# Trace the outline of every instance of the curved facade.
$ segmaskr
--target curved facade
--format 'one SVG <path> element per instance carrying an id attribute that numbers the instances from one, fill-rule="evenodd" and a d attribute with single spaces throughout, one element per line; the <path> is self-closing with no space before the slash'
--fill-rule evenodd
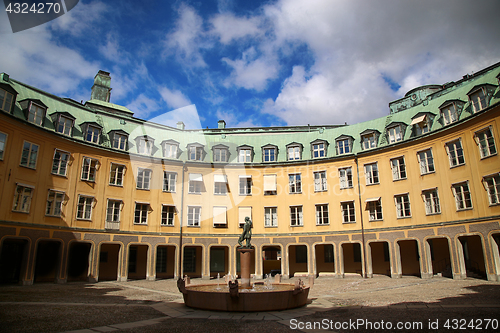
<path id="1" fill-rule="evenodd" d="M 174 128 L 134 118 L 132 111 L 109 102 L 111 87 L 109 73 L 100 71 L 96 76 L 90 100 L 84 104 L 51 95 L 1 74 L 0 81 L 0 277 L 2 282 L 27 284 L 44 281 L 153 279 L 189 276 L 206 278 L 240 272 L 236 246 L 244 218 L 249 215 L 253 221 L 254 271 L 256 277 L 280 272 L 286 277 L 302 275 L 329 275 L 342 277 L 348 274 L 431 277 L 437 275 L 461 278 L 472 276 L 496 280 L 500 279 L 500 168 L 498 123 L 500 119 L 500 63 L 455 82 L 412 89 L 404 98 L 390 103 L 388 116 L 353 125 L 252 128 L 227 128 L 222 120 L 215 129 L 186 130 L 181 122 Z"/>

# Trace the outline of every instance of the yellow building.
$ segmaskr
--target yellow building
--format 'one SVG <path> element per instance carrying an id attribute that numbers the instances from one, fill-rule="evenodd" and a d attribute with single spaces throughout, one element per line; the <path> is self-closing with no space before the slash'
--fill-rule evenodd
<path id="1" fill-rule="evenodd" d="M 186 275 L 203 278 L 238 273 L 237 239 L 245 216 L 252 218 L 255 255 L 252 269 L 257 278 L 280 272 L 284 277 L 359 274 L 369 276 L 380 274 L 396 277 L 415 275 L 425 278 L 441 275 L 460 279 L 469 276 L 500 280 L 500 159 L 498 155 L 500 110 L 500 63 L 454 82 L 415 88 L 400 99 L 389 104 L 390 113 L 385 117 L 349 126 L 304 126 L 257 128 L 227 128 L 221 119 L 215 129 L 185 130 L 183 122 L 174 128 L 134 118 L 131 110 L 109 102 L 111 87 L 109 73 L 101 71 L 96 75 L 90 99 L 84 104 L 52 95 L 0 74 L 0 280 L 5 283 L 29 284 L 44 281 L 153 279 L 174 278 Z"/>

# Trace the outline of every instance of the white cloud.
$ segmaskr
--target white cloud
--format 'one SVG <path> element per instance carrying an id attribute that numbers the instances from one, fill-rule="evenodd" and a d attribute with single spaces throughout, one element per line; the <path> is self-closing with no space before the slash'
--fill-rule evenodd
<path id="1" fill-rule="evenodd" d="M 211 23 L 213 26 L 212 33 L 218 36 L 222 44 L 227 44 L 231 42 L 245 37 L 258 35 L 262 32 L 259 28 L 260 21 L 258 17 L 244 18 L 246 17 L 237 17 L 231 13 L 223 13 L 212 18 Z"/>
<path id="2" fill-rule="evenodd" d="M 219 121 L 220 120 L 224 120 L 226 123 L 226 127 L 237 128 L 256 127 L 261 125 L 254 123 L 253 119 L 250 119 L 240 120 L 236 117 L 236 113 L 227 111 L 217 110 L 216 115 Z"/>
<path id="3" fill-rule="evenodd" d="M 160 106 L 157 101 L 148 97 L 141 93 L 141 94 L 130 103 L 125 106 L 133 112 L 135 117 L 140 118 L 146 118 L 152 113 L 159 110 Z"/>
<path id="4" fill-rule="evenodd" d="M 200 118 L 195 105 L 193 104 L 168 112 L 166 112 L 149 120 L 150 122 L 164 125 L 169 126 L 176 128 L 179 121 L 182 121 L 185 125 L 185 129 L 202 129 Z M 198 139 L 198 143 L 203 143 L 205 139 Z M 203 140 L 203 142 L 199 141 Z M 200 136 L 203 137 L 203 135 Z"/>
<path id="5" fill-rule="evenodd" d="M 88 31 L 93 29 L 94 22 L 101 20 L 106 15 L 110 9 L 107 5 L 99 1 L 94 1 L 87 4 L 81 1 L 70 11 L 49 23 L 52 29 L 66 32 L 74 36 L 79 36 Z"/>
<path id="6" fill-rule="evenodd" d="M 178 90 L 173 90 L 169 89 L 166 87 L 160 87 L 158 90 L 163 99 L 167 104 L 169 107 L 174 108 L 179 108 L 184 107 L 191 104 L 190 100 L 180 91 Z"/>
<path id="7" fill-rule="evenodd" d="M 278 63 L 266 57 L 261 57 L 254 60 L 243 59 L 233 60 L 226 58 L 221 59 L 227 64 L 234 69 L 230 76 L 226 79 L 225 84 L 228 85 L 233 85 L 247 89 L 253 89 L 257 91 L 261 91 L 266 88 L 267 82 L 277 76 L 278 70 L 277 71 Z"/>

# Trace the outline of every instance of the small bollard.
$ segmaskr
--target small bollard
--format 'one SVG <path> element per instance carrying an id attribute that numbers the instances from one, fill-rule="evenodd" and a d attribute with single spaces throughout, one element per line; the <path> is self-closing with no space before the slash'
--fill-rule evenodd
<path id="1" fill-rule="evenodd" d="M 185 280 L 185 285 L 189 285 L 190 283 L 190 277 L 188 276 L 186 276 L 184 280 Z"/>
<path id="2" fill-rule="evenodd" d="M 309 276 L 309 286 L 311 289 L 314 284 L 315 278 L 315 277 L 316 276 Z"/>
<path id="3" fill-rule="evenodd" d="M 280 274 L 276 274 L 274 278 L 274 283 L 278 284 L 281 283 L 281 276 Z"/>

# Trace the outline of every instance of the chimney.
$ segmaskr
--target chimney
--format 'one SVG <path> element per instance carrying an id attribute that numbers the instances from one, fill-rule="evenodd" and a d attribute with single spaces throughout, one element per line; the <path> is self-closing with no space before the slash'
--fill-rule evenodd
<path id="1" fill-rule="evenodd" d="M 218 128 L 220 129 L 224 129 L 226 126 L 226 122 L 223 120 L 219 120 L 218 123 Z"/>
<path id="2" fill-rule="evenodd" d="M 9 82 L 9 75 L 5 73 L 1 73 L 0 76 L 1 74 L 1 79 L 6 82 Z"/>
<path id="3" fill-rule="evenodd" d="M 177 129 L 182 130 L 186 129 L 185 128 L 185 124 L 181 121 L 177 122 Z"/>
<path id="4" fill-rule="evenodd" d="M 106 102 L 110 102 L 110 95 L 112 88 L 110 88 L 110 84 L 111 80 L 110 73 L 100 70 L 99 71 L 94 78 L 94 84 L 92 87 L 91 96 L 91 100 L 98 100 Z"/>

